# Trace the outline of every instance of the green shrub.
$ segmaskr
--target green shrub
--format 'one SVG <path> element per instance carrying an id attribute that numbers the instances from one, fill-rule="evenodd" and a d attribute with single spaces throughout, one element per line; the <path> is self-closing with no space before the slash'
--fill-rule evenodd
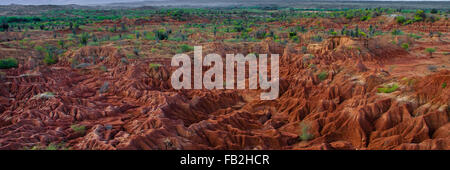
<path id="1" fill-rule="evenodd" d="M 302 122 L 300 124 L 301 131 L 301 135 L 300 133 L 299 138 L 303 141 L 308 141 L 312 139 L 313 137 L 313 135 L 309 132 L 310 130 L 310 125 L 306 123 Z"/>
<path id="2" fill-rule="evenodd" d="M 366 21 L 371 19 L 371 17 L 369 16 L 363 16 L 363 18 L 362 16 L 360 20 L 362 21 Z"/>
<path id="3" fill-rule="evenodd" d="M 436 49 L 434 48 L 426 48 L 425 51 L 426 52 L 430 54 L 430 57 L 432 57 L 432 53 L 436 51 Z"/>
<path id="4" fill-rule="evenodd" d="M 59 39 L 58 44 L 60 47 L 60 48 L 64 49 L 65 47 L 65 45 L 64 40 L 60 40 Z"/>
<path id="5" fill-rule="evenodd" d="M 425 51 L 429 53 L 435 52 L 437 50 L 434 48 L 426 48 Z"/>
<path id="6" fill-rule="evenodd" d="M 359 31 L 358 34 L 360 37 L 366 37 L 367 35 L 365 32 L 361 31 Z"/>
<path id="7" fill-rule="evenodd" d="M 0 69 L 6 69 L 13 68 L 18 66 L 18 61 L 14 58 L 8 58 L 4 59 L 0 59 Z"/>
<path id="8" fill-rule="evenodd" d="M 99 42 L 95 42 L 91 41 L 93 42 L 88 42 L 87 45 L 90 46 L 98 46 L 101 44 Z"/>
<path id="9" fill-rule="evenodd" d="M 299 38 L 297 36 L 293 36 L 292 38 L 291 36 L 292 41 L 296 43 L 299 43 Z"/>
<path id="10" fill-rule="evenodd" d="M 150 63 L 149 66 L 151 69 L 158 69 L 161 65 L 162 64 L 156 63 Z"/>
<path id="11" fill-rule="evenodd" d="M 297 36 L 297 33 L 295 32 L 289 32 L 289 38 L 291 39 L 295 36 Z"/>
<path id="12" fill-rule="evenodd" d="M 70 149 L 66 147 L 64 142 L 58 144 L 52 143 L 51 143 L 47 146 L 42 146 L 36 145 L 30 148 L 26 147 L 23 149 L 28 150 L 66 150 Z"/>
<path id="13" fill-rule="evenodd" d="M 402 35 L 403 33 L 401 30 L 397 29 L 394 30 L 390 33 L 395 36 L 396 35 Z"/>
<path id="14" fill-rule="evenodd" d="M 422 38 L 422 37 L 413 33 L 409 33 L 411 34 L 408 34 L 408 36 L 415 39 L 419 39 Z"/>
<path id="15" fill-rule="evenodd" d="M 184 52 L 188 52 L 194 50 L 194 47 L 186 44 L 181 45 L 179 46 L 179 50 L 184 53 Z"/>
<path id="16" fill-rule="evenodd" d="M 144 32 L 144 39 L 149 40 L 155 40 L 156 38 L 154 34 L 155 33 Z"/>
<path id="17" fill-rule="evenodd" d="M 415 22 L 413 19 L 410 19 L 406 21 L 403 25 L 406 25 L 411 24 Z"/>
<path id="18" fill-rule="evenodd" d="M 407 43 L 403 43 L 401 46 L 403 49 L 408 50 L 409 48 L 409 44 Z"/>
<path id="19" fill-rule="evenodd" d="M 318 75 L 317 75 L 320 81 L 321 80 L 322 81 L 326 79 L 328 75 L 329 74 L 325 71 L 320 72 Z"/>
<path id="20" fill-rule="evenodd" d="M 381 93 L 391 93 L 395 91 L 399 88 L 397 84 L 392 84 L 394 85 L 387 85 L 381 88 L 378 88 L 378 92 Z"/>
<path id="21" fill-rule="evenodd" d="M 57 145 L 56 145 L 52 143 L 53 144 L 48 145 L 45 149 L 46 150 L 58 150 L 58 149 Z"/>
<path id="22" fill-rule="evenodd" d="M 127 34 L 123 37 L 126 39 L 135 39 L 135 35 L 133 34 Z"/>
<path id="23" fill-rule="evenodd" d="M 45 64 L 49 65 L 57 63 L 58 60 L 56 56 L 52 53 L 49 52 L 45 54 L 45 56 L 44 60 L 43 60 Z"/>
<path id="24" fill-rule="evenodd" d="M 433 14 L 439 13 L 438 12 L 438 10 L 437 9 L 433 9 L 429 12 Z"/>
<path id="25" fill-rule="evenodd" d="M 426 15 L 424 11 L 422 10 L 417 10 L 414 17 L 414 21 L 417 21 L 415 22 L 419 21 L 423 21 L 426 17 Z"/>
<path id="26" fill-rule="evenodd" d="M 441 86 L 443 87 L 441 88 L 446 88 L 447 87 L 447 83 L 445 82 L 444 83 L 443 82 Z"/>
<path id="27" fill-rule="evenodd" d="M 80 40 L 80 44 L 85 45 L 87 45 L 88 44 L 89 34 L 85 32 L 81 34 Z"/>
<path id="28" fill-rule="evenodd" d="M 337 34 L 337 32 L 336 31 L 332 31 L 328 33 L 331 35 L 334 36 L 338 35 Z"/>
<path id="29" fill-rule="evenodd" d="M 168 38 L 169 32 L 163 29 L 158 29 L 160 30 L 155 30 L 154 33 L 157 40 L 167 40 Z"/>
<path id="30" fill-rule="evenodd" d="M 109 39 L 112 41 L 117 41 L 122 39 L 123 38 L 119 35 L 115 36 L 114 36 Z"/>
<path id="31" fill-rule="evenodd" d="M 86 127 L 83 125 L 78 125 L 74 124 L 76 125 L 71 125 L 71 127 L 70 128 L 77 133 L 82 134 L 84 134 L 86 130 Z"/>
<path id="32" fill-rule="evenodd" d="M 402 24 L 404 24 L 406 22 L 406 18 L 403 16 L 400 16 L 396 17 L 396 19 L 397 23 Z"/>

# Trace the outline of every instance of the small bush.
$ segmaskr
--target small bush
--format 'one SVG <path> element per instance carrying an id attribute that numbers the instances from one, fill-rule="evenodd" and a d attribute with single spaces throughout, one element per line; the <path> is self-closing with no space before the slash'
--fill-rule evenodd
<path id="1" fill-rule="evenodd" d="M 415 39 L 419 39 L 422 38 L 422 37 L 413 33 L 409 33 L 411 34 L 408 34 L 408 36 Z"/>
<path id="2" fill-rule="evenodd" d="M 425 51 L 426 52 L 430 54 L 430 57 L 432 57 L 432 53 L 436 51 L 436 49 L 434 48 L 426 48 Z"/>
<path id="3" fill-rule="evenodd" d="M 151 69 L 158 69 L 161 65 L 162 64 L 156 63 L 150 63 L 149 66 Z"/>
<path id="4" fill-rule="evenodd" d="M 381 93 L 391 93 L 395 91 L 399 88 L 397 84 L 392 84 L 394 85 L 388 85 L 381 88 L 378 88 L 378 92 Z"/>
<path id="5" fill-rule="evenodd" d="M 159 29 L 161 30 L 156 30 L 154 31 L 155 37 L 157 40 L 167 40 L 170 33 L 170 32 L 167 31 L 163 29 Z"/>
<path id="6" fill-rule="evenodd" d="M 81 34 L 80 40 L 80 44 L 84 45 L 85 47 L 88 43 L 89 38 L 89 34 L 85 32 Z"/>
<path id="7" fill-rule="evenodd" d="M 297 36 L 293 36 L 291 39 L 293 42 L 298 43 L 299 43 L 299 38 Z"/>
<path id="8" fill-rule="evenodd" d="M 57 56 L 62 53 L 63 53 L 63 50 L 60 50 L 53 46 L 47 44 L 40 52 L 44 57 L 43 62 L 48 65 L 54 64 L 58 62 L 58 58 Z"/>
<path id="9" fill-rule="evenodd" d="M 371 17 L 369 16 L 363 16 L 363 18 L 362 16 L 360 20 L 362 21 L 366 21 L 371 19 Z"/>
<path id="10" fill-rule="evenodd" d="M 403 35 L 403 32 L 401 30 L 397 29 L 394 30 L 390 33 L 395 36 L 396 35 Z"/>
<path id="11" fill-rule="evenodd" d="M 23 149 L 28 150 L 67 150 L 70 149 L 65 146 L 65 143 L 61 143 L 57 144 L 53 143 L 51 143 L 47 146 L 41 146 L 37 145 L 30 148 L 26 147 Z"/>
<path id="12" fill-rule="evenodd" d="M 297 34 L 296 32 L 289 32 L 289 38 L 291 39 L 295 36 L 296 38 Z"/>
<path id="13" fill-rule="evenodd" d="M 90 46 L 98 46 L 101 44 L 99 42 L 95 42 L 91 41 L 92 42 L 88 42 L 87 45 Z"/>
<path id="14" fill-rule="evenodd" d="M 443 82 L 441 86 L 443 89 L 447 87 L 447 83 L 445 82 L 444 83 Z"/>
<path id="15" fill-rule="evenodd" d="M 47 150 L 58 150 L 58 147 L 54 144 L 53 143 L 49 145 L 44 149 Z"/>
<path id="16" fill-rule="evenodd" d="M 50 53 L 46 53 L 44 60 L 43 60 L 45 64 L 49 65 L 57 63 L 57 58 L 54 54 Z"/>
<path id="17" fill-rule="evenodd" d="M 64 40 L 60 40 L 59 39 L 58 44 L 60 47 L 60 48 L 64 49 L 65 47 L 65 45 Z"/>
<path id="18" fill-rule="evenodd" d="M 409 44 L 405 43 L 401 44 L 401 47 L 406 50 L 410 49 L 409 48 Z"/>
<path id="19" fill-rule="evenodd" d="M 71 125 L 71 127 L 70 128 L 77 133 L 84 134 L 86 130 L 86 127 L 83 125 Z"/>
<path id="20" fill-rule="evenodd" d="M 404 24 L 406 22 L 406 18 L 403 16 L 400 16 L 396 17 L 396 22 L 399 24 Z"/>
<path id="21" fill-rule="evenodd" d="M 337 32 L 335 31 L 331 31 L 333 32 L 329 32 L 330 35 L 335 36 L 337 35 Z"/>
<path id="22" fill-rule="evenodd" d="M 433 14 L 439 13 L 438 12 L 438 10 L 437 9 L 433 9 L 429 12 Z"/>
<path id="23" fill-rule="evenodd" d="M 4 59 L 0 59 L 0 69 L 6 69 L 13 68 L 18 66 L 18 61 L 14 58 L 8 58 Z"/>
<path id="24" fill-rule="evenodd" d="M 310 130 L 310 125 L 303 122 L 301 122 L 300 125 L 301 131 L 301 135 L 300 133 L 299 138 L 303 141 L 308 141 L 312 139 L 313 137 L 313 135 L 309 132 Z"/>
<path id="25" fill-rule="evenodd" d="M 320 72 L 318 75 L 317 75 L 319 79 L 319 80 L 323 81 L 324 80 L 328 77 L 328 73 L 325 71 Z"/>
<path id="26" fill-rule="evenodd" d="M 194 47 L 191 46 L 186 44 L 181 45 L 179 46 L 179 50 L 184 53 L 184 52 L 188 52 L 194 50 Z"/>

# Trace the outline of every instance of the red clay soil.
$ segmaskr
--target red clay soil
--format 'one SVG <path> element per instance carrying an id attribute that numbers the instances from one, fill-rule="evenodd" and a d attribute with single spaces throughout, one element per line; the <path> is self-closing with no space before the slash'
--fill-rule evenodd
<path id="1" fill-rule="evenodd" d="M 398 71 L 386 69 L 390 63 L 400 60 L 409 60 L 409 68 L 420 62 L 420 58 L 415 59 L 405 50 L 374 39 L 365 41 L 343 37 L 333 37 L 320 44 L 307 46 L 312 54 L 303 54 L 298 47 L 284 47 L 267 40 L 252 46 L 245 45 L 232 47 L 225 44 L 213 43 L 206 46 L 204 51 L 215 51 L 219 54 L 227 48 L 236 50 L 245 49 L 261 53 L 281 53 L 280 60 L 280 98 L 270 101 L 259 100 L 259 90 L 174 90 L 170 84 L 170 59 L 127 59 L 121 51 L 112 46 L 94 47 L 84 47 L 76 51 L 68 52 L 58 65 L 38 67 L 34 72 L 27 72 L 29 64 L 22 64 L 19 68 L 6 70 L 0 84 L 0 149 L 22 149 L 38 145 L 46 146 L 52 143 L 62 143 L 72 149 L 450 149 L 449 119 L 450 89 L 442 84 L 450 84 L 450 71 L 444 67 L 425 75 L 405 76 L 406 64 Z M 400 87 L 392 93 L 379 93 L 377 88 L 394 83 Z M 79 132 L 70 127 L 75 124 L 86 126 L 86 132 Z M 326 79 L 320 80 L 317 75 L 322 72 L 327 73 Z M 160 63 L 162 67 L 149 67 L 149 63 Z M 78 59 L 78 65 L 71 63 L 71 59 Z M 437 54 L 436 59 L 446 56 Z"/>

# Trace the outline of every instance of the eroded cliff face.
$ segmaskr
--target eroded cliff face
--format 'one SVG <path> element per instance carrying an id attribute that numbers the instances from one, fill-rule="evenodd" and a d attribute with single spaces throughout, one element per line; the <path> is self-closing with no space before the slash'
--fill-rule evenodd
<path id="1" fill-rule="evenodd" d="M 121 51 L 112 46 L 86 47 L 67 52 L 57 65 L 37 68 L 32 72 L 22 68 L 7 70 L 0 83 L 0 149 L 21 149 L 38 145 L 46 146 L 51 143 L 61 143 L 73 149 L 449 149 L 449 122 L 450 88 L 441 85 L 450 82 L 450 71 L 446 69 L 425 76 L 395 77 L 392 72 L 383 69 L 383 65 L 393 60 L 410 59 L 408 52 L 398 47 L 394 47 L 377 39 L 361 40 L 344 37 L 332 37 L 322 43 L 308 46 L 308 53 L 304 53 L 300 47 L 274 43 L 269 39 L 259 43 L 234 45 L 212 43 L 204 46 L 204 53 L 215 52 L 223 56 L 230 51 L 242 52 L 244 48 L 250 52 L 280 54 L 280 95 L 278 99 L 270 101 L 259 100 L 260 90 L 173 90 L 170 81 L 170 74 L 176 68 L 170 67 L 170 59 L 164 58 L 138 59 L 127 59 Z M 378 89 L 389 84 L 398 84 L 398 89 L 390 93 L 380 93 Z M 73 124 L 85 126 L 85 131 L 81 132 L 73 128 Z M 157 67 L 148 67 L 151 63 L 158 63 Z"/>

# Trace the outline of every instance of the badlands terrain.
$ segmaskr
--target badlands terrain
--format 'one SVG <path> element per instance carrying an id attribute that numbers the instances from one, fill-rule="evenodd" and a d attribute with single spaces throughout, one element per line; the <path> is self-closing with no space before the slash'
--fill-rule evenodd
<path id="1" fill-rule="evenodd" d="M 131 10 L 53 9 L 26 14 L 0 15 L 0 123 L 0 149 L 7 150 L 39 149 L 62 150 L 123 150 L 134 149 L 155 150 L 274 149 L 301 150 L 308 149 L 383 150 L 450 149 L 450 33 L 449 10 L 403 10 L 383 8 L 334 10 L 285 8 L 175 9 L 156 9 L 143 7 Z M 185 53 L 193 57 L 193 46 L 203 46 L 203 54 L 216 53 L 222 56 L 229 53 L 280 54 L 280 94 L 276 100 L 259 100 L 260 90 L 173 90 L 170 80 L 171 73 L 177 68 L 169 65 L 174 54 Z"/>

